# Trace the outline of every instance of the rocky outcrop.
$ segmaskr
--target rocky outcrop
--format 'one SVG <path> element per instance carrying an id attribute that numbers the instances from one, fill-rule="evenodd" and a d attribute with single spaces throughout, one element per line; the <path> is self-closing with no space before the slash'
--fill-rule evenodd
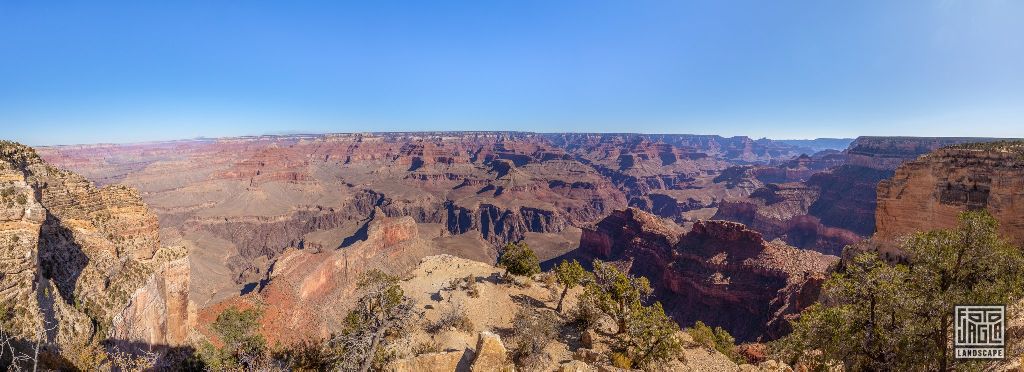
<path id="1" fill-rule="evenodd" d="M 453 203 L 447 203 L 447 231 L 452 234 L 462 234 L 472 231 L 477 231 L 485 240 L 498 244 L 522 240 L 527 232 L 548 233 L 560 232 L 570 224 L 556 211 L 533 208 L 524 206 L 513 209 L 507 209 L 491 204 L 480 204 L 474 209 L 458 206 Z"/>
<path id="2" fill-rule="evenodd" d="M 379 269 L 392 273 L 401 273 L 414 266 L 420 259 L 434 252 L 432 247 L 418 235 L 416 222 L 410 217 L 387 217 L 380 208 L 376 208 L 354 239 L 343 248 L 317 252 L 292 248 L 287 249 L 271 266 L 266 278 L 260 284 L 258 290 L 243 298 L 231 298 L 200 313 L 200 323 L 204 323 L 204 319 L 212 320 L 226 307 L 256 303 L 266 305 L 262 323 L 264 333 L 270 342 L 292 343 L 299 340 L 288 335 L 300 334 L 316 337 L 326 337 L 341 330 L 345 315 L 352 305 L 358 277 L 370 269 Z"/>
<path id="3" fill-rule="evenodd" d="M 513 350 L 518 341 L 515 318 L 524 311 L 553 311 L 559 296 L 550 296 L 551 285 L 525 278 L 530 285 L 518 285 L 500 280 L 503 270 L 493 265 L 446 255 L 425 257 L 414 269 L 404 274 L 400 286 L 421 311 L 416 321 L 388 351 L 397 358 L 386 370 L 461 371 L 621 371 L 611 365 L 609 354 L 622 342 L 608 323 L 594 329 L 583 331 L 570 324 L 560 326 L 559 336 L 524 360 L 517 357 L 523 364 L 520 368 L 512 365 Z M 766 370 L 747 365 L 740 366 L 718 351 L 696 343 L 688 333 L 680 331 L 673 335 L 683 346 L 673 357 L 659 362 L 657 369 L 667 371 L 749 371 Z M 460 314 L 471 324 L 464 329 L 451 326 L 442 327 L 430 326 L 452 314 Z M 565 300 L 570 312 L 576 307 L 582 290 L 570 290 Z M 468 280 L 476 280 L 473 290 L 451 283 L 464 283 Z M 764 366 L 773 364 L 783 370 L 777 362 L 757 360 Z M 435 352 L 422 353 L 423 345 Z"/>
<path id="4" fill-rule="evenodd" d="M 826 225 L 811 212 L 815 206 L 822 204 L 820 194 L 824 192 L 834 196 L 835 190 L 828 187 L 823 188 L 795 182 L 780 184 L 769 184 L 754 191 L 748 197 L 722 201 L 713 219 L 727 220 L 742 223 L 750 228 L 759 232 L 768 240 L 780 239 L 795 247 L 812 250 L 832 255 L 839 255 L 844 246 L 858 242 L 862 238 L 851 231 Z"/>
<path id="5" fill-rule="evenodd" d="M 742 223 L 762 233 L 770 239 L 786 235 L 789 221 L 798 216 L 806 215 L 810 206 L 818 197 L 818 190 L 811 188 L 799 183 L 788 183 L 786 184 L 769 184 L 755 190 L 748 197 L 737 200 L 726 200 L 721 203 L 714 219 L 723 219 Z"/>
<path id="6" fill-rule="evenodd" d="M 111 338 L 122 344 L 141 342 L 148 345 L 160 345 L 177 346 L 185 343 L 195 322 L 196 308 L 189 302 L 190 262 L 187 253 L 181 250 L 169 249 L 161 252 L 166 257 L 161 257 L 158 265 L 143 286 L 137 289 L 128 305 L 112 319 Z"/>
<path id="7" fill-rule="evenodd" d="M 1024 154 L 1024 142 L 995 142 L 997 143 L 962 145 L 937 150 L 917 160 L 906 163 L 899 167 L 891 179 L 882 181 L 878 186 L 878 207 L 876 215 L 877 230 L 873 240 L 884 246 L 893 246 L 900 237 L 914 232 L 953 227 L 957 224 L 957 215 L 964 210 L 987 209 L 1000 223 L 1000 233 L 1017 245 L 1024 246 Z"/>
<path id="8" fill-rule="evenodd" d="M 471 372 L 502 371 L 510 371 L 515 370 L 508 361 L 508 353 L 500 337 L 496 334 L 489 332 L 480 332 L 474 358 L 471 368 Z"/>
<path id="9" fill-rule="evenodd" d="M 958 144 L 996 141 L 998 139 L 986 138 L 954 137 L 885 137 L 863 136 L 854 140 L 846 151 L 849 164 L 864 167 L 882 170 L 894 170 L 907 161 L 913 160 L 935 149 Z"/>
<path id="10" fill-rule="evenodd" d="M 189 327 L 188 292 L 189 278 L 188 263 L 184 249 L 160 246 L 156 217 L 141 200 L 137 191 L 123 186 L 96 187 L 79 175 L 52 167 L 41 160 L 31 148 L 4 141 L 0 146 L 0 190 L 4 200 L 0 202 L 0 270 L 0 308 L 12 310 L 3 320 L 6 329 L 19 337 L 34 340 L 41 335 L 59 348 L 92 341 L 135 343 L 158 346 L 183 344 Z"/>
<path id="11" fill-rule="evenodd" d="M 0 144 L 0 156 L 5 160 L 0 162 L 0 309 L 4 310 L 4 318 L 0 318 L 0 323 L 6 331 L 16 337 L 31 339 L 43 328 L 42 314 L 39 310 L 38 293 L 38 280 L 41 270 L 38 250 L 40 229 L 48 213 L 35 196 L 35 190 L 27 183 L 22 169 L 26 166 L 32 154 L 25 149 L 18 148 L 11 144 Z"/>
<path id="12" fill-rule="evenodd" d="M 874 231 L 875 223 L 874 215 L 876 199 L 876 189 L 879 182 L 893 174 L 891 171 L 852 165 L 844 165 L 825 172 L 817 173 L 810 178 L 806 185 L 819 190 L 819 197 L 809 206 L 808 213 L 817 218 L 825 225 L 851 231 L 861 236 L 868 236 Z"/>
<path id="13" fill-rule="evenodd" d="M 658 293 L 656 297 L 665 302 L 667 311 L 686 326 L 698 320 L 727 329 L 740 340 L 774 339 L 788 333 L 788 319 L 815 301 L 825 274 L 839 258 L 806 250 L 797 249 L 778 242 L 766 242 L 760 234 L 738 223 L 722 221 L 697 221 L 688 233 L 681 234 L 679 225 L 635 209 L 616 211 L 603 221 L 584 231 L 579 252 L 598 258 L 626 263 L 634 274 L 648 277 Z"/>
<path id="14" fill-rule="evenodd" d="M 444 371 L 456 371 L 458 366 L 464 355 L 464 351 L 447 351 L 445 352 L 438 352 L 422 354 L 410 358 L 397 360 L 388 366 L 387 370 L 394 372 Z"/>

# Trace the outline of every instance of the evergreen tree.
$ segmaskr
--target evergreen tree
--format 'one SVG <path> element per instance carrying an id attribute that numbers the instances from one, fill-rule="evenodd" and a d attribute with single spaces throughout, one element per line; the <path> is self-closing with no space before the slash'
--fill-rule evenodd
<path id="1" fill-rule="evenodd" d="M 659 362 L 667 360 L 679 353 L 682 345 L 675 335 L 680 331 L 679 325 L 666 315 L 660 302 L 656 302 L 651 306 L 644 306 L 634 305 L 632 312 L 632 321 L 628 324 L 623 342 L 626 350 L 632 362 L 644 368 L 648 368 Z"/>
<path id="2" fill-rule="evenodd" d="M 617 333 L 625 332 L 631 317 L 632 311 L 651 295 L 652 289 L 647 278 L 633 276 L 620 271 L 614 266 L 595 259 L 593 265 L 594 269 L 593 274 L 594 280 L 587 285 L 584 295 L 586 299 L 592 300 L 602 312 L 615 320 L 618 327 Z"/>
<path id="3" fill-rule="evenodd" d="M 1021 251 L 998 236 L 998 222 L 985 211 L 970 211 L 960 214 L 958 227 L 913 234 L 900 247 L 908 255 L 908 263 L 893 265 L 883 262 L 875 253 L 862 253 L 846 264 L 844 272 L 835 274 L 825 283 L 821 303 L 804 310 L 792 333 L 777 344 L 779 354 L 792 362 L 805 356 L 807 350 L 821 350 L 820 359 L 811 362 L 824 363 L 837 361 L 854 370 L 941 370 L 970 368 L 973 361 L 953 360 L 950 348 L 954 305 L 971 304 L 1010 304 L 1020 299 L 1024 288 L 1024 256 Z"/>
<path id="4" fill-rule="evenodd" d="M 504 267 L 510 273 L 514 275 L 527 276 L 531 276 L 541 272 L 539 260 L 533 250 L 524 242 L 508 243 L 504 248 L 498 262 L 500 266 Z"/>
<path id="5" fill-rule="evenodd" d="M 398 283 L 398 278 L 384 273 L 378 270 L 373 270 L 364 274 L 358 283 L 358 289 L 363 292 L 354 309 L 347 315 L 343 332 L 335 341 L 340 347 L 342 351 L 341 359 L 338 364 L 344 370 L 356 370 L 365 372 L 375 365 L 382 365 L 384 361 L 379 352 L 384 344 L 408 325 L 413 315 L 413 303 L 405 294 Z"/>
<path id="6" fill-rule="evenodd" d="M 563 289 L 560 295 L 556 311 L 560 313 L 562 311 L 564 299 L 571 288 L 581 285 L 589 278 L 589 274 L 577 260 L 568 261 L 564 259 L 554 270 L 557 282 L 562 285 Z"/>

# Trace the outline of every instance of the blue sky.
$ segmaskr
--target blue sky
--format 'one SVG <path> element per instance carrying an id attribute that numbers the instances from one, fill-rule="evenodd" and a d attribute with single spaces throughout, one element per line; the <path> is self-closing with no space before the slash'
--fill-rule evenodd
<path id="1" fill-rule="evenodd" d="M 1003 0 L 923 1 L 407 1 L 282 1 L 48 2 L 15 0 L 0 2 L 0 137 L 34 145 L 134 141 L 275 133 L 430 130 L 497 130 L 692 133 L 778 138 L 848 137 L 857 135 L 1024 136 L 1024 1 Z"/>

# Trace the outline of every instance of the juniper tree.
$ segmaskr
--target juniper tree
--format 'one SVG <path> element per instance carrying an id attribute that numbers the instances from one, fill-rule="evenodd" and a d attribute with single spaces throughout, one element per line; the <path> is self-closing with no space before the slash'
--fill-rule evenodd
<path id="1" fill-rule="evenodd" d="M 590 275 L 577 260 L 568 261 L 564 259 L 559 265 L 555 267 L 554 272 L 558 283 L 562 285 L 563 289 L 560 296 L 556 309 L 559 313 L 562 311 L 564 299 L 571 288 L 581 285 L 588 279 Z"/>
<path id="2" fill-rule="evenodd" d="M 540 269 L 539 260 L 533 250 L 524 242 L 507 243 L 502 251 L 498 263 L 510 273 L 514 275 L 529 276 L 540 273 Z"/>
<path id="3" fill-rule="evenodd" d="M 656 302 L 651 306 L 641 306 L 635 303 L 632 312 L 632 318 L 626 328 L 626 334 L 623 340 L 624 347 L 632 362 L 644 368 L 649 368 L 660 362 L 670 359 L 681 351 L 681 344 L 675 334 L 680 331 L 679 325 L 666 315 L 660 302 Z"/>
<path id="4" fill-rule="evenodd" d="M 618 327 L 617 333 L 622 333 L 626 331 L 633 310 L 651 295 L 652 289 L 647 278 L 633 276 L 619 270 L 614 266 L 599 260 L 593 260 L 593 280 L 587 284 L 584 295 L 585 300 L 593 301 L 600 311 L 615 320 Z"/>
<path id="5" fill-rule="evenodd" d="M 387 274 L 379 270 L 371 270 L 363 275 L 357 285 L 362 294 L 358 300 L 354 309 L 346 315 L 343 333 L 334 342 L 340 346 L 342 353 L 338 366 L 345 370 L 369 371 L 379 359 L 379 352 L 388 341 L 389 337 L 393 337 L 408 326 L 413 317 L 413 303 L 404 293 L 398 283 L 398 278 Z"/>
<path id="6" fill-rule="evenodd" d="M 971 368 L 973 362 L 953 360 L 949 349 L 954 305 L 964 304 L 1010 304 L 1020 299 L 1024 288 L 1024 256 L 1020 250 L 999 237 L 997 221 L 985 211 L 961 212 L 957 227 L 913 234 L 899 246 L 908 257 L 907 263 L 891 265 L 883 261 L 874 253 L 861 253 L 845 265 L 844 272 L 834 274 L 824 285 L 821 302 L 804 310 L 792 333 L 776 345 L 779 355 L 791 361 L 804 357 L 806 350 L 821 350 L 819 362 L 837 361 L 854 370 L 942 370 Z"/>

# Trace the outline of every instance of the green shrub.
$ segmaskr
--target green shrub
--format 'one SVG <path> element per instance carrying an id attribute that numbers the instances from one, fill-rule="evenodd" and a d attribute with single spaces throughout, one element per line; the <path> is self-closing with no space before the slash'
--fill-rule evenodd
<path id="1" fill-rule="evenodd" d="M 999 236 L 998 223 L 987 211 L 962 212 L 955 228 L 916 233 L 904 241 L 900 248 L 909 258 L 906 264 L 889 264 L 872 252 L 856 255 L 825 283 L 820 302 L 803 311 L 791 334 L 773 345 L 777 357 L 789 363 L 808 363 L 808 350 L 818 350 L 821 356 L 810 356 L 818 366 L 840 362 L 847 370 L 959 370 L 980 369 L 983 362 L 954 359 L 949 345 L 952 335 L 952 309 L 959 304 L 1008 304 L 1018 300 L 1024 292 L 1024 253 Z M 1007 319 L 1015 319 L 1017 314 L 1007 314 Z"/>
<path id="2" fill-rule="evenodd" d="M 213 370 L 234 369 L 234 368 L 253 369 L 252 364 L 269 358 L 265 339 L 259 332 L 259 320 L 262 315 L 261 311 L 253 308 L 242 310 L 233 307 L 223 311 L 211 325 L 211 329 L 225 345 L 220 349 L 214 348 L 212 344 L 204 343 L 197 352 L 203 362 Z"/>
<path id="3" fill-rule="evenodd" d="M 547 309 L 541 309 L 533 307 L 525 307 L 519 309 L 514 316 L 512 324 L 512 343 L 511 354 L 514 361 L 521 367 L 527 370 L 536 370 L 543 366 L 543 357 L 541 353 L 546 346 L 557 337 L 561 322 L 557 314 Z"/>
<path id="4" fill-rule="evenodd" d="M 735 338 L 725 330 L 720 327 L 711 328 L 701 321 L 697 321 L 694 326 L 685 330 L 693 339 L 699 345 L 716 350 L 738 363 L 742 361 L 742 358 L 736 350 Z"/>
<path id="5" fill-rule="evenodd" d="M 577 260 L 568 261 L 564 259 L 554 270 L 554 276 L 558 283 L 562 285 L 563 289 L 560 295 L 556 311 L 560 313 L 562 311 L 564 299 L 571 288 L 584 284 L 590 277 L 590 273 L 585 270 Z"/>
<path id="6" fill-rule="evenodd" d="M 612 352 L 610 356 L 610 360 L 613 367 L 625 369 L 632 369 L 633 363 L 629 356 L 624 353 L 620 352 Z"/>
<path id="7" fill-rule="evenodd" d="M 657 302 L 650 306 L 638 306 L 633 309 L 630 322 L 623 341 L 624 347 L 633 363 L 645 368 L 654 367 L 657 363 L 669 360 L 681 351 L 681 345 L 675 334 L 680 330 L 678 324 L 666 315 L 661 303 Z"/>
<path id="8" fill-rule="evenodd" d="M 498 262 L 500 266 L 505 268 L 510 274 L 524 276 L 531 276 L 537 274 L 541 271 L 538 258 L 532 249 L 524 242 L 508 243 L 502 251 Z"/>

